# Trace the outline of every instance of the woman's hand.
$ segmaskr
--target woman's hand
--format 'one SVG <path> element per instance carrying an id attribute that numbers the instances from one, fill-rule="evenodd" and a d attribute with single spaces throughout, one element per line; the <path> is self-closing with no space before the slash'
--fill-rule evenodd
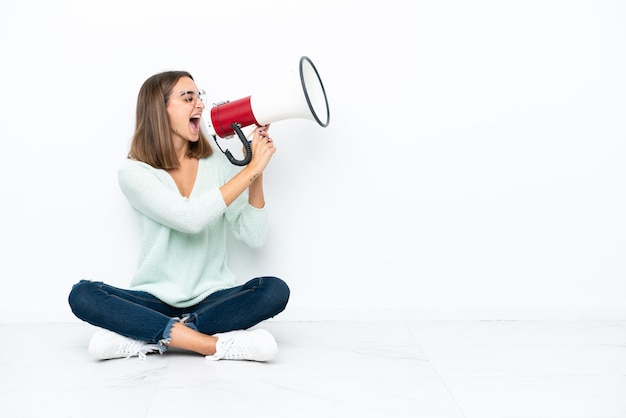
<path id="1" fill-rule="evenodd" d="M 263 188 L 263 172 L 276 150 L 273 142 L 268 133 L 269 124 L 255 129 L 253 138 L 250 144 L 252 155 L 251 161 L 233 178 L 220 188 L 225 204 L 228 206 L 247 188 L 249 192 L 248 202 L 253 206 L 259 208 L 264 207 L 265 203 Z"/>
<path id="2" fill-rule="evenodd" d="M 269 130 L 270 124 L 254 129 L 254 135 L 251 143 L 252 159 L 248 165 L 260 172 L 262 172 L 268 164 L 276 150 L 274 143 L 269 134 Z"/>

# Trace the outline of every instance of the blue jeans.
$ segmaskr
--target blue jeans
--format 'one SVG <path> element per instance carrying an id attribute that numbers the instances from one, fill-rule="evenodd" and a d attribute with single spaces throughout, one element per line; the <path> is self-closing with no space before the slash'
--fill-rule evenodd
<path id="1" fill-rule="evenodd" d="M 182 321 L 191 328 L 208 335 L 236 330 L 247 329 L 282 312 L 285 308 L 289 298 L 290 290 L 285 282 L 275 277 L 260 277 L 251 280 L 243 285 L 215 292 L 196 305 L 185 308 L 178 308 L 167 304 L 147 292 L 121 289 L 101 282 L 82 280 L 73 286 L 68 299 L 72 311 L 78 318 L 91 324 L 137 340 L 158 344 L 163 353 L 166 349 L 166 345 L 169 341 L 171 328 L 175 322 Z"/>

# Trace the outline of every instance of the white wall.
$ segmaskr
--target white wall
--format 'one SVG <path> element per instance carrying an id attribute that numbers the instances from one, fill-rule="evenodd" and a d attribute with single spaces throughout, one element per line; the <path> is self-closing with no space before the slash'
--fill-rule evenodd
<path id="1" fill-rule="evenodd" d="M 301 55 L 308 55 L 317 66 L 329 96 L 332 123 L 325 130 L 307 120 L 280 121 L 271 128 L 279 150 L 266 174 L 267 201 L 272 212 L 270 241 L 258 252 L 232 242 L 232 266 L 242 279 L 270 273 L 285 278 L 292 288 L 292 301 L 283 318 L 302 319 L 412 315 L 417 318 L 626 318 L 626 77 L 626 3 L 622 1 L 372 1 L 342 0 L 155 1 L 5 0 L 0 8 L 0 75 L 3 82 L 0 112 L 2 223 L 0 321 L 73 321 L 65 300 L 72 284 L 82 278 L 99 279 L 124 287 L 134 271 L 138 240 L 135 220 L 117 185 L 116 168 L 126 153 L 133 127 L 135 99 L 141 83 L 152 74 L 169 69 L 188 69 L 214 102 L 243 97 L 258 86 L 294 70 Z"/>

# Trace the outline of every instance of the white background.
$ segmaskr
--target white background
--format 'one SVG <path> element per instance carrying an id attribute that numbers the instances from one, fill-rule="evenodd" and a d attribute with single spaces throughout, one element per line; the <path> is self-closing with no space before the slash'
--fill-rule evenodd
<path id="1" fill-rule="evenodd" d="M 65 301 L 72 284 L 85 277 L 125 287 L 134 271 L 138 249 L 138 226 L 117 185 L 116 170 L 127 151 L 134 124 L 135 101 L 141 83 L 155 72 L 176 69 L 189 70 L 213 102 L 243 98 L 257 86 L 268 86 L 295 70 L 301 55 L 309 55 L 320 73 L 330 101 L 330 126 L 325 129 L 308 120 L 292 119 L 275 123 L 271 129 L 279 150 L 266 173 L 266 195 L 271 215 L 271 232 L 266 246 L 255 252 L 231 241 L 231 266 L 242 280 L 266 273 L 284 278 L 292 288 L 292 298 L 284 318 L 304 319 L 412 315 L 418 318 L 626 318 L 626 24 L 626 1 L 363 1 L 359 0 L 269 1 L 151 1 L 4 0 L 0 10 L 0 98 L 1 186 L 0 321 L 75 321 Z"/>

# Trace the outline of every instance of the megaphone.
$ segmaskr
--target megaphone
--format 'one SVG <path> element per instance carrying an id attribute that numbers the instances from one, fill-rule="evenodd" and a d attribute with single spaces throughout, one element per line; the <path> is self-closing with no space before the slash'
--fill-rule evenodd
<path id="1" fill-rule="evenodd" d="M 249 143 L 241 129 L 251 125 L 262 126 L 282 120 L 296 118 L 313 120 L 323 127 L 328 127 L 330 115 L 326 93 L 317 69 L 308 57 L 302 56 L 299 63 L 299 78 L 295 77 L 281 85 L 266 89 L 266 93 L 256 94 L 232 101 L 226 101 L 214 104 L 210 111 L 210 117 L 203 116 L 201 123 L 202 132 L 207 137 L 212 136 L 220 149 L 227 157 L 232 164 L 241 166 L 246 165 L 250 162 L 252 155 Z M 232 137 L 235 133 L 245 148 L 245 157 L 241 160 L 237 160 L 229 150 L 222 150 L 216 137 L 225 138 Z"/>

